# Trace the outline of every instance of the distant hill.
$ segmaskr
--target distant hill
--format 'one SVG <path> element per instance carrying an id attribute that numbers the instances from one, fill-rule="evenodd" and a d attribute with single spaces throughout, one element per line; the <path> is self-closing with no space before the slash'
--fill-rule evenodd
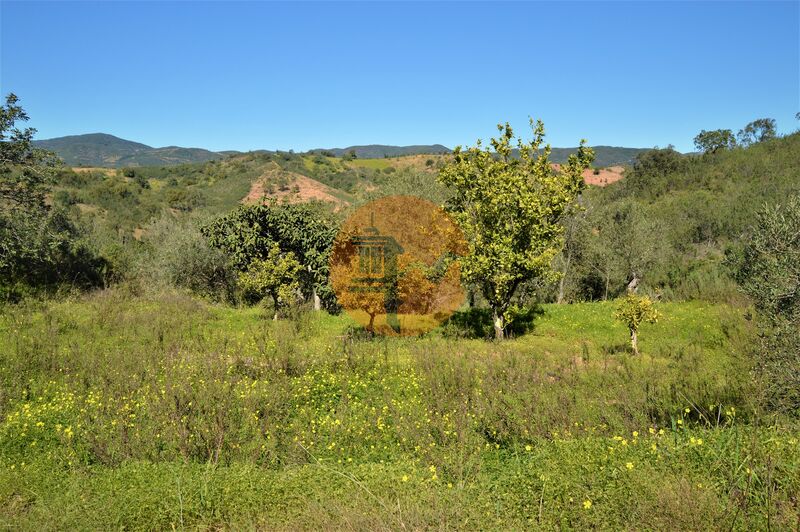
<path id="1" fill-rule="evenodd" d="M 321 149 L 311 150 L 311 153 L 324 153 L 340 157 L 354 150 L 358 159 L 373 159 L 424 154 L 446 154 L 451 153 L 451 149 L 438 143 L 434 145 L 394 146 L 386 145 L 375 145 L 353 146 L 345 148 Z M 648 148 L 636 148 L 605 146 L 593 146 L 596 158 L 593 164 L 596 167 L 605 167 L 631 164 L 637 155 L 642 152 L 648 151 Z M 577 148 L 552 148 L 551 159 L 555 163 L 564 163 L 570 154 L 576 152 Z"/>
<path id="2" fill-rule="evenodd" d="M 33 142 L 38 146 L 55 152 L 68 166 L 111 167 L 172 166 L 188 163 L 200 163 L 219 159 L 241 153 L 234 150 L 215 152 L 199 148 L 188 148 L 173 146 L 157 148 L 102 133 L 67 136 Z M 452 150 L 441 144 L 427 145 L 395 146 L 375 144 L 371 145 L 350 146 L 345 148 L 317 149 L 308 152 L 340 157 L 354 151 L 358 159 L 381 159 L 416 155 L 449 154 Z M 596 158 L 593 166 L 602 167 L 631 164 L 637 155 L 648 149 L 605 146 L 594 146 Z M 555 163 L 563 163 L 577 148 L 552 148 L 551 160 Z M 275 153 L 264 150 L 259 150 L 251 153 Z"/>
<path id="3" fill-rule="evenodd" d="M 594 167 L 607 167 L 619 165 L 627 165 L 632 163 L 637 155 L 643 152 L 649 151 L 649 148 L 635 148 L 604 146 L 592 146 L 595 153 Z M 565 163 L 569 155 L 577 151 L 577 148 L 552 148 L 551 155 L 551 160 L 555 163 Z"/>
<path id="4" fill-rule="evenodd" d="M 357 158 L 364 159 L 370 159 L 425 154 L 442 154 L 451 153 L 450 149 L 440 144 L 429 145 L 396 146 L 386 145 L 374 145 L 351 146 L 344 148 L 319 149 L 310 150 L 311 153 L 324 153 L 339 157 L 348 153 L 354 150 Z"/>
<path id="5" fill-rule="evenodd" d="M 188 163 L 203 162 L 222 158 L 225 155 L 198 148 L 185 148 L 173 146 L 157 148 L 102 133 L 69 136 L 33 141 L 36 146 L 55 152 L 68 166 L 113 167 L 168 166 Z"/>

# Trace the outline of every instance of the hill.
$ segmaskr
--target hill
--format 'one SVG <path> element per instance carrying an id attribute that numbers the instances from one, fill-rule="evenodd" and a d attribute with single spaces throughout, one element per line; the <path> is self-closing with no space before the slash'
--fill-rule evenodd
<path id="1" fill-rule="evenodd" d="M 100 167 L 115 167 L 171 166 L 189 163 L 200 163 L 243 154 L 234 150 L 215 152 L 200 148 L 189 148 L 174 146 L 157 148 L 104 133 L 74 135 L 34 141 L 37 146 L 55 152 L 69 166 Z M 340 158 L 353 151 L 358 159 L 379 159 L 405 157 L 419 155 L 442 155 L 450 153 L 451 149 L 441 144 L 400 146 L 374 144 L 335 148 L 310 150 L 307 155 L 323 155 Z M 595 167 L 603 167 L 631 164 L 639 153 L 648 149 L 606 146 L 595 146 Z M 556 163 L 563 163 L 578 148 L 552 148 L 551 160 Z M 265 150 L 259 150 L 251 153 L 276 153 Z"/>
<path id="2" fill-rule="evenodd" d="M 451 149 L 440 144 L 430 145 L 396 146 L 382 145 L 351 146 L 346 148 L 318 149 L 312 150 L 308 153 L 324 154 L 339 157 L 353 151 L 358 159 L 373 159 L 402 157 L 414 155 L 438 155 L 451 153 Z M 595 156 L 594 167 L 605 167 L 632 164 L 638 154 L 648 151 L 648 148 L 637 148 L 606 146 L 594 146 Z M 551 159 L 554 163 L 565 163 L 569 155 L 577 151 L 576 147 L 566 148 L 552 148 Z"/>
<path id="3" fill-rule="evenodd" d="M 111 167 L 129 167 L 172 165 L 202 162 L 223 158 L 221 154 L 198 148 L 185 148 L 174 146 L 157 148 L 104 133 L 91 133 L 93 134 L 75 135 L 34 141 L 35 146 L 55 152 L 68 166 Z"/>
<path id="4" fill-rule="evenodd" d="M 592 146 L 595 153 L 595 159 L 592 166 L 600 168 L 621 165 L 627 165 L 632 164 L 636 156 L 649 150 L 648 148 L 637 148 L 606 146 Z M 551 155 L 551 160 L 556 163 L 565 163 L 569 155 L 577 151 L 577 148 L 552 148 Z"/>
<path id="5" fill-rule="evenodd" d="M 414 155 L 425 154 L 441 154 L 450 153 L 450 149 L 440 144 L 426 145 L 396 146 L 374 144 L 370 145 L 351 146 L 344 148 L 318 149 L 310 150 L 310 153 L 320 153 L 329 154 L 336 157 L 340 157 L 351 152 L 355 152 L 356 157 L 362 159 L 368 159 Z"/>

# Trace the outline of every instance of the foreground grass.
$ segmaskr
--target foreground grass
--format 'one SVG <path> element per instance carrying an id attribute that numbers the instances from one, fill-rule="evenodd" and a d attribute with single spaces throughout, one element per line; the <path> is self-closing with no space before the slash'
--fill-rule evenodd
<path id="1" fill-rule="evenodd" d="M 642 357 L 624 351 L 625 331 L 611 319 L 611 304 L 546 306 L 532 333 L 502 344 L 443 337 L 440 331 L 423 338 L 357 340 L 348 334 L 348 318 L 308 314 L 274 325 L 257 310 L 216 307 L 174 294 L 147 301 L 108 292 L 81 300 L 4 308 L 0 326 L 0 521 L 18 528 L 243 528 L 295 529 L 487 528 L 556 527 L 726 529 L 795 528 L 799 520 L 800 452 L 797 427 L 762 418 L 749 403 L 753 391 L 743 350 L 749 333 L 736 310 L 696 303 L 662 305 L 666 320 L 642 331 Z"/>

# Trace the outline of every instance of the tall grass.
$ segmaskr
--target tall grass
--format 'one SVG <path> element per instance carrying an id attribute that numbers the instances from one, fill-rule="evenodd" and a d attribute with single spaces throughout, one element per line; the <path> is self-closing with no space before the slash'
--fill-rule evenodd
<path id="1" fill-rule="evenodd" d="M 665 322 L 642 329 L 642 356 L 634 357 L 621 348 L 626 332 L 612 320 L 610 303 L 546 307 L 529 335 L 502 344 L 445 338 L 435 333 L 423 338 L 358 339 L 348 334 L 349 319 L 305 312 L 274 324 L 258 309 L 214 306 L 174 292 L 144 299 L 108 291 L 74 300 L 4 307 L 0 319 L 0 520 L 22 528 L 350 528 L 364 529 L 573 527 L 632 528 L 789 528 L 797 524 L 800 460 L 797 427 L 760 417 L 750 400 L 749 362 L 741 351 L 751 333 L 737 311 L 724 306 L 693 303 L 664 305 Z"/>

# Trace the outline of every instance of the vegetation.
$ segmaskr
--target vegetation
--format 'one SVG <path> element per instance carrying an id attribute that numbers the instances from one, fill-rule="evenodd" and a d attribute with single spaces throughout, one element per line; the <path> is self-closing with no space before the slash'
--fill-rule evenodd
<path id="1" fill-rule="evenodd" d="M 223 158 L 221 154 L 198 148 L 185 148 L 173 146 L 161 148 L 154 148 L 144 144 L 121 139 L 112 135 L 100 133 L 77 135 L 33 142 L 38 147 L 55 152 L 68 165 L 73 166 L 122 168 L 127 167 L 169 165 L 202 162 Z"/>
<path id="2" fill-rule="evenodd" d="M 800 196 L 790 197 L 786 204 L 767 208 L 758 213 L 756 225 L 740 249 L 730 251 L 729 260 L 735 271 L 734 276 L 754 303 L 759 313 L 762 334 L 757 352 L 758 370 L 763 380 L 767 403 L 773 408 L 800 417 Z"/>
<path id="3" fill-rule="evenodd" d="M 630 334 L 630 342 L 633 353 L 639 355 L 638 340 L 638 332 L 642 323 L 656 323 L 660 317 L 659 313 L 654 307 L 652 302 L 648 296 L 639 296 L 633 292 L 629 292 L 625 297 L 621 299 L 614 316 L 618 320 L 623 322 L 626 326 Z"/>
<path id="4" fill-rule="evenodd" d="M 625 327 L 612 319 L 613 304 L 545 305 L 533 333 L 502 343 L 438 338 L 361 340 L 347 336 L 349 319 L 315 312 L 276 322 L 265 320 L 261 309 L 215 306 L 175 294 L 143 299 L 112 290 L 68 301 L 20 304 L 2 313 L 0 388 L 0 519 L 19 527 L 238 528 L 436 528 L 444 523 L 469 528 L 619 528 L 647 526 L 739 529 L 792 528 L 797 521 L 800 460 L 797 428 L 756 419 L 746 346 L 751 333 L 741 314 L 725 306 L 696 303 L 663 303 L 665 318 L 642 337 L 643 356 L 633 357 L 618 346 Z"/>
<path id="5" fill-rule="evenodd" d="M 584 187 L 580 176 L 592 157 L 584 146 L 557 172 L 538 123 L 531 142 L 514 147 L 508 125 L 491 145 L 407 160 L 332 157 L 333 153 L 257 152 L 174 166 L 68 169 L 32 143 L 33 130 L 19 127 L 28 118 L 12 94 L 0 116 L 0 523 L 14 529 L 325 528 L 388 529 L 455 528 L 484 529 L 793 529 L 800 520 L 800 362 L 800 238 L 800 190 L 797 175 L 800 133 L 777 138 L 772 120 L 758 119 L 743 129 L 736 144 L 703 136 L 706 155 L 682 155 L 669 147 L 637 153 L 623 180 L 605 187 Z M 390 194 L 413 194 L 450 207 L 471 248 L 462 263 L 471 296 L 446 323 L 419 337 L 377 337 L 337 310 L 327 259 L 342 219 L 366 201 Z M 444 264 L 404 265 L 398 292 L 424 294 Z M 299 204 L 298 174 L 327 185 L 336 202 Z M 280 188 L 284 202 L 261 201 L 253 184 Z M 380 330 L 378 299 L 366 303 L 370 331 Z"/>
<path id="6" fill-rule="evenodd" d="M 280 307 L 290 305 L 299 288 L 298 276 L 302 268 L 292 252 L 282 252 L 278 244 L 274 242 L 263 259 L 256 258 L 250 262 L 245 271 L 239 274 L 239 284 L 247 297 L 251 297 L 259 301 L 267 297 L 272 297 L 274 312 L 273 320 L 278 320 Z"/>
<path id="7" fill-rule="evenodd" d="M 51 153 L 33 147 L 32 140 L 35 130 L 31 128 L 20 129 L 19 122 L 28 121 L 28 116 L 18 103 L 18 98 L 13 93 L 8 95 L 4 106 L 0 107 L 0 252 L 0 297 L 14 299 L 34 287 L 51 286 L 67 283 L 80 286 L 90 286 L 97 283 L 99 262 L 93 257 L 80 240 L 78 230 L 62 209 L 52 209 L 45 200 L 50 188 L 56 162 Z"/>

